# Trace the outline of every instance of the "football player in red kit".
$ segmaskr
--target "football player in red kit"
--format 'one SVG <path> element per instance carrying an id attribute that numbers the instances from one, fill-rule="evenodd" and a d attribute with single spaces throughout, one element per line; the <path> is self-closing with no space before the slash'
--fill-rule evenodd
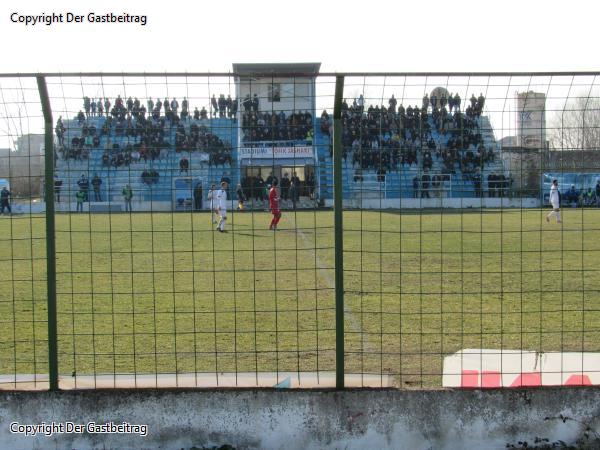
<path id="1" fill-rule="evenodd" d="M 278 183 L 277 179 L 272 181 L 272 186 L 269 192 L 269 202 L 270 208 L 273 218 L 268 229 L 272 230 L 277 230 L 277 225 L 281 217 L 281 212 L 279 208 L 279 200 L 280 200 L 277 187 Z"/>

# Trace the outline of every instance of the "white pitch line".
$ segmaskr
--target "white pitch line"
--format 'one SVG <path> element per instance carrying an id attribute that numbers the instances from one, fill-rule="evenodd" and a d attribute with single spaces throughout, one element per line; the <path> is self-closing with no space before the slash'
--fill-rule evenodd
<path id="1" fill-rule="evenodd" d="M 313 248 L 310 248 L 311 243 L 305 233 L 300 229 L 296 230 L 296 233 L 301 237 L 304 242 L 310 249 L 315 258 L 316 267 L 318 276 L 326 285 L 332 289 L 335 289 L 335 279 L 327 272 L 327 265 L 323 263 Z M 345 303 L 344 308 L 345 317 L 348 317 L 348 322 L 354 332 L 360 333 L 361 335 L 363 349 L 370 353 L 374 353 L 380 350 L 370 343 L 367 334 L 365 334 L 360 326 L 360 321 L 355 317 L 355 313 L 349 309 Z M 316 238 L 316 229 L 315 231 L 315 240 Z"/>

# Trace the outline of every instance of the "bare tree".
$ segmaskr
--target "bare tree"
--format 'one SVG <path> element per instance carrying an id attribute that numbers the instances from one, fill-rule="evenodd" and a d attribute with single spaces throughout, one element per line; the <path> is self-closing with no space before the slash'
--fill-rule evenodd
<path id="1" fill-rule="evenodd" d="M 556 112 L 551 122 L 551 127 L 549 131 L 551 146 L 554 150 L 600 150 L 600 98 L 597 93 L 592 95 L 583 95 L 567 100 L 563 109 Z"/>

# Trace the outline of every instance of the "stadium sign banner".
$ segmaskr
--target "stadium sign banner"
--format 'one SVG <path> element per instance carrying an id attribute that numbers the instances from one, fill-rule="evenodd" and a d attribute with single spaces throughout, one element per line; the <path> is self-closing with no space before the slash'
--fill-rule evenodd
<path id="1" fill-rule="evenodd" d="M 241 159 L 259 159 L 302 158 L 313 158 L 313 146 L 302 146 L 300 147 L 269 147 L 247 148 L 243 147 L 238 150 L 238 157 Z"/>

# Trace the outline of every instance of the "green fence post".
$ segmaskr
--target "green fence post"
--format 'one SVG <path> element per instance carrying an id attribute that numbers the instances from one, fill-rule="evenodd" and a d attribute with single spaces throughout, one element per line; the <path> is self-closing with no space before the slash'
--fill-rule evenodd
<path id="1" fill-rule="evenodd" d="M 344 357 L 345 353 L 344 344 L 344 277 L 343 254 L 343 193 L 342 170 L 342 144 L 341 140 L 342 132 L 341 109 L 344 85 L 344 76 L 336 76 L 336 80 L 334 104 L 333 142 L 334 204 L 335 248 L 335 278 L 336 320 L 336 389 L 344 389 Z"/>
<path id="2" fill-rule="evenodd" d="M 51 391 L 58 390 L 58 362 L 56 288 L 56 260 L 55 237 L 55 214 L 54 191 L 54 157 L 53 134 L 53 122 L 52 115 L 45 77 L 38 74 L 37 81 L 45 125 L 45 171 L 44 188 L 45 202 L 47 266 L 48 326 L 49 376 L 49 387 Z"/>

